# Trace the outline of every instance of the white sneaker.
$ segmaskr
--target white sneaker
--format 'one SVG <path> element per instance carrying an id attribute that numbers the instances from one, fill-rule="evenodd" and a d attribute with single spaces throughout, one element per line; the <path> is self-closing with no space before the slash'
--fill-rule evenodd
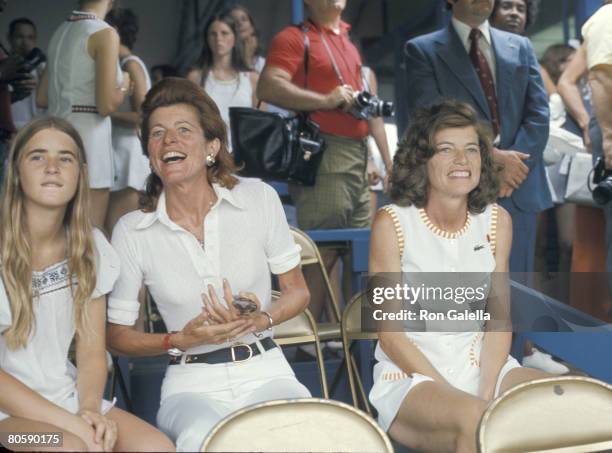
<path id="1" fill-rule="evenodd" d="M 532 355 L 524 356 L 522 364 L 527 367 L 539 369 L 548 373 L 559 375 L 568 373 L 570 371 L 568 367 L 561 363 L 554 360 L 551 355 L 538 350 L 534 346 Z"/>
<path id="2" fill-rule="evenodd" d="M 340 341 L 336 341 L 331 340 L 324 342 L 324 345 L 330 349 L 335 350 L 339 350 L 343 349 L 343 343 Z"/>

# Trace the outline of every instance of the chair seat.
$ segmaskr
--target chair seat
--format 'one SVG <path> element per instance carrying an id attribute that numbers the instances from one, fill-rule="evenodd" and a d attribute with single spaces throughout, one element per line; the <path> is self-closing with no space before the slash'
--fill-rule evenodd
<path id="1" fill-rule="evenodd" d="M 288 344 L 283 342 L 290 339 L 292 343 L 302 342 L 298 339 L 304 337 L 304 341 L 312 341 L 314 336 L 313 330 L 305 313 L 300 313 L 300 314 L 274 327 L 274 337 L 279 343 Z"/>

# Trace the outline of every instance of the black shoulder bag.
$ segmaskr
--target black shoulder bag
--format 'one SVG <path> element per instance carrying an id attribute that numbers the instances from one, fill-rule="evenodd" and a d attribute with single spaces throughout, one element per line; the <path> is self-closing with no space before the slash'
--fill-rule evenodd
<path id="1" fill-rule="evenodd" d="M 311 120 L 307 112 L 301 112 L 293 116 L 286 118 L 277 113 L 263 111 L 251 108 L 230 107 L 229 111 L 234 159 L 236 163 L 243 166 L 241 175 L 310 186 L 315 184 L 316 175 L 325 147 L 325 141 L 321 138 L 319 125 Z M 304 70 L 305 74 L 304 89 L 308 87 L 308 70 L 310 41 L 307 34 L 308 28 L 302 24 L 301 28 L 304 34 Z"/>

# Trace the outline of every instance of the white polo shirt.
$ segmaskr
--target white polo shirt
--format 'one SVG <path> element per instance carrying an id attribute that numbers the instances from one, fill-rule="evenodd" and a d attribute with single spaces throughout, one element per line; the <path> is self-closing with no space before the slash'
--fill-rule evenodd
<path id="1" fill-rule="evenodd" d="M 242 179 L 231 191 L 213 183 L 218 199 L 204 219 L 204 249 L 193 235 L 172 221 L 167 215 L 165 193 L 161 194 L 156 212 L 134 211 L 122 217 L 113 230 L 112 243 L 120 258 L 121 270 L 119 278 L 110 296 L 108 304 L 108 321 L 115 324 L 134 325 L 139 313 L 138 293 L 143 281 L 153 297 L 169 331 L 181 330 L 188 321 L 201 313 L 201 294 L 207 291 L 207 285 L 212 283 L 222 301 L 222 278 L 228 279 L 234 294 L 246 290 L 257 295 L 264 311 L 270 306 L 271 286 L 270 272 L 281 275 L 300 264 L 300 249 L 293 240 L 279 197 L 273 188 L 258 180 Z M 207 352 L 229 346 L 228 344 L 212 345 L 205 344 L 188 350 L 193 354 Z M 251 333 L 239 340 L 250 343 L 257 339 Z"/>

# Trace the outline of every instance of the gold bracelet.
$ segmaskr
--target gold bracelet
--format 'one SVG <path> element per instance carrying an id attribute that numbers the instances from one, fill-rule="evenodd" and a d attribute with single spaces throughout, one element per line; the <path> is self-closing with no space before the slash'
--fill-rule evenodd
<path id="1" fill-rule="evenodd" d="M 267 317 L 268 319 L 268 326 L 266 330 L 271 331 L 273 326 L 273 319 L 271 315 L 266 311 L 262 311 L 259 313 L 261 313 Z"/>

